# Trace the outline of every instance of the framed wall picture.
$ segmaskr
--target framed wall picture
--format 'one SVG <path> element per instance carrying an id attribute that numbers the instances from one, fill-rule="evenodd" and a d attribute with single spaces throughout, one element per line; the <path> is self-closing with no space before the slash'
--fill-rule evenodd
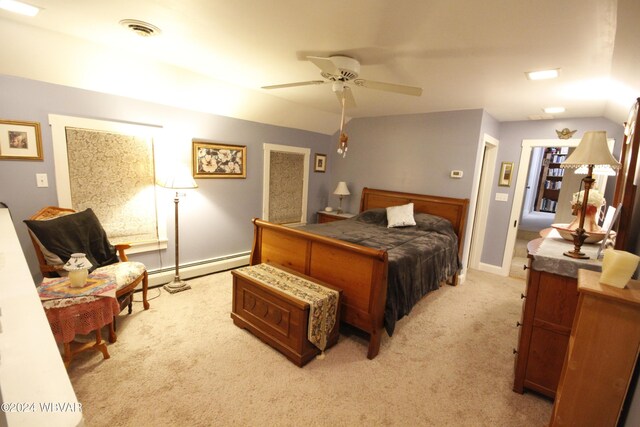
<path id="1" fill-rule="evenodd" d="M 43 160 L 41 134 L 40 124 L 37 122 L 28 122 L 5 120 L 0 120 L 0 160 Z"/>
<path id="2" fill-rule="evenodd" d="M 193 174 L 194 178 L 246 178 L 246 146 L 221 144 L 193 139 Z"/>
<path id="3" fill-rule="evenodd" d="M 513 162 L 502 162 L 500 172 L 498 185 L 500 186 L 509 187 L 511 182 L 513 171 Z"/>
<path id="4" fill-rule="evenodd" d="M 322 173 L 326 172 L 326 168 L 327 156 L 324 154 L 320 154 L 316 153 L 315 155 L 314 162 L 314 172 L 322 172 Z"/>

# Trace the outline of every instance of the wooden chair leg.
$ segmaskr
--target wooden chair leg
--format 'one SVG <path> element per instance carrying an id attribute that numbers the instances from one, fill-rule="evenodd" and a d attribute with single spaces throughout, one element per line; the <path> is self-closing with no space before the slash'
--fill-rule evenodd
<path id="1" fill-rule="evenodd" d="M 132 306 L 133 298 L 133 294 L 131 294 L 130 297 L 130 301 L 128 305 L 128 314 L 130 315 L 132 312 Z"/>
<path id="2" fill-rule="evenodd" d="M 150 306 L 147 299 L 148 283 L 148 274 L 146 270 L 144 271 L 143 282 L 143 305 L 145 310 L 148 310 Z"/>

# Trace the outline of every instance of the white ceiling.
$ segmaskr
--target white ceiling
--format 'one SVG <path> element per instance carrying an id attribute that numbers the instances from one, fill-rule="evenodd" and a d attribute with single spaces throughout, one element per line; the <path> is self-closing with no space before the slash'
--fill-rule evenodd
<path id="1" fill-rule="evenodd" d="M 638 0 L 539 0 L 535 1 L 473 0 L 333 0 L 313 1 L 287 0 L 108 0 L 29 0 L 43 9 L 34 19 L 0 11 L 0 38 L 13 41 L 0 47 L 0 73 L 19 76 L 122 95 L 251 120 L 332 134 L 339 125 L 340 108 L 330 84 L 273 90 L 259 89 L 265 85 L 320 79 L 319 69 L 304 58 L 308 55 L 326 56 L 337 54 L 351 56 L 361 61 L 361 78 L 423 87 L 422 97 L 412 97 L 357 87 L 352 88 L 358 106 L 347 113 L 351 118 L 483 108 L 499 121 L 525 120 L 531 116 L 543 114 L 542 107 L 563 105 L 567 110 L 556 118 L 604 116 L 622 123 L 631 104 L 640 93 L 640 80 L 638 52 L 640 8 Z M 159 37 L 140 38 L 117 24 L 127 18 L 149 22 L 163 30 Z M 560 78 L 552 81 L 528 81 L 523 72 L 547 68 L 561 68 Z"/>

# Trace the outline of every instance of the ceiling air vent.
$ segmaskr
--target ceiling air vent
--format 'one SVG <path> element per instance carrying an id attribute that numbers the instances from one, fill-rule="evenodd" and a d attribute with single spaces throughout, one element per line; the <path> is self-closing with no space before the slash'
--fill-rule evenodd
<path id="1" fill-rule="evenodd" d="M 157 27 L 153 25 L 142 21 L 131 19 L 120 20 L 119 24 L 132 31 L 139 36 L 144 37 L 150 37 L 158 35 L 161 33 L 161 30 Z"/>

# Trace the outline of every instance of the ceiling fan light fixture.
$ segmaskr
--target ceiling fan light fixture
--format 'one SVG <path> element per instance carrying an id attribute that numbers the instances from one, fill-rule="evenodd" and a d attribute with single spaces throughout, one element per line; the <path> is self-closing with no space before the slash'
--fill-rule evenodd
<path id="1" fill-rule="evenodd" d="M 558 68 L 556 69 L 552 69 L 535 71 L 525 72 L 527 79 L 532 80 L 542 80 L 558 78 L 560 69 Z"/>
<path id="2" fill-rule="evenodd" d="M 132 19 L 124 19 L 119 22 L 119 24 L 133 32 L 137 35 L 141 37 L 150 37 L 159 35 L 162 32 L 159 28 L 149 23 L 143 21 Z"/>

